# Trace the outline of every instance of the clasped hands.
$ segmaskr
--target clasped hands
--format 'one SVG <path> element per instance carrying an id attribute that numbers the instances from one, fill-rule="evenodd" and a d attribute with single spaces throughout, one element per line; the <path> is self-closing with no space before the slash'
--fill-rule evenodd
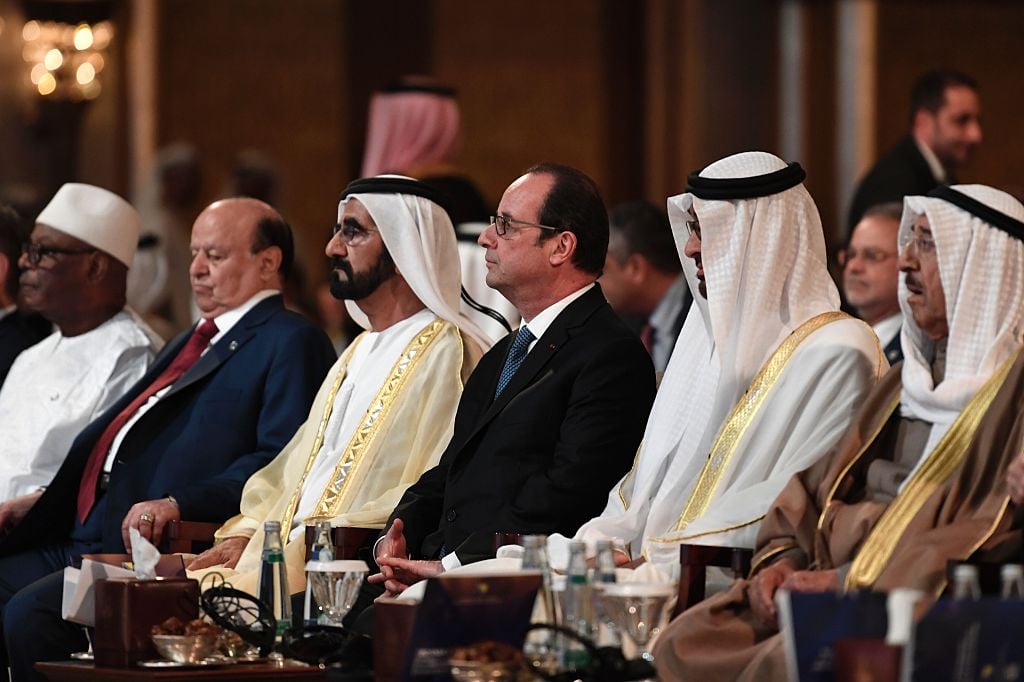
<path id="1" fill-rule="evenodd" d="M 774 594 L 780 589 L 803 592 L 824 592 L 838 589 L 838 574 L 836 570 L 798 570 L 790 560 L 783 558 L 761 570 L 752 577 L 747 586 L 747 595 L 748 601 L 756 617 L 766 625 L 778 629 L 778 617 Z"/>
<path id="2" fill-rule="evenodd" d="M 368 582 L 378 584 L 383 583 L 386 591 L 382 598 L 395 597 L 413 584 L 427 578 L 436 576 L 443 572 L 444 568 L 439 560 L 409 560 L 404 532 L 404 524 L 401 519 L 396 518 L 385 535 L 375 546 L 375 558 L 381 572 L 368 577 Z"/>

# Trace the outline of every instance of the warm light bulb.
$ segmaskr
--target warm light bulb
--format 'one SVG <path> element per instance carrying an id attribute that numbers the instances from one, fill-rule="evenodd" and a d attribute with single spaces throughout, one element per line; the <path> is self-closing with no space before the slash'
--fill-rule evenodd
<path id="1" fill-rule="evenodd" d="M 86 62 L 79 65 L 76 74 L 76 79 L 79 84 L 85 85 L 93 81 L 95 77 L 95 70 L 91 63 Z"/>
<path id="2" fill-rule="evenodd" d="M 39 82 L 37 86 L 39 93 L 44 96 L 52 94 L 56 89 L 56 81 L 53 75 L 49 73 L 46 73 Z"/>
<path id="3" fill-rule="evenodd" d="M 47 69 L 51 71 L 58 70 L 63 63 L 63 56 L 61 52 L 58 48 L 51 48 L 46 54 L 44 58 L 44 64 Z"/>
<path id="4" fill-rule="evenodd" d="M 102 50 L 108 45 L 113 36 L 114 31 L 112 24 L 108 21 L 104 21 L 95 25 L 92 29 L 92 33 L 94 42 L 93 46 L 95 49 Z"/>
<path id="5" fill-rule="evenodd" d="M 88 63 L 92 64 L 97 74 L 104 68 L 105 64 L 104 60 L 101 54 L 94 52 L 87 57 Z"/>
<path id="6" fill-rule="evenodd" d="M 34 20 L 30 20 L 24 24 L 22 31 L 22 37 L 25 42 L 31 42 L 37 40 L 40 36 L 41 30 L 38 22 Z"/>
<path id="7" fill-rule="evenodd" d="M 75 30 L 73 40 L 74 45 L 77 50 L 82 51 L 86 50 L 93 46 L 94 39 L 91 27 L 87 24 L 82 23 Z"/>
<path id="8" fill-rule="evenodd" d="M 30 79 L 33 84 L 38 85 L 41 81 L 48 73 L 48 71 L 44 65 L 36 63 L 30 73 Z"/>

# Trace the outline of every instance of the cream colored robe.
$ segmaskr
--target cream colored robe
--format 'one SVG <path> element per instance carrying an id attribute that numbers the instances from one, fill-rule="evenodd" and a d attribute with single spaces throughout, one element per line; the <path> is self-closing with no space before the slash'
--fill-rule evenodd
<path id="1" fill-rule="evenodd" d="M 307 525 L 329 518 L 335 526 L 382 527 L 407 487 L 437 463 L 452 434 L 455 414 L 465 380 L 482 354 L 475 342 L 463 338 L 455 324 L 435 318 L 404 350 L 340 457 L 333 482 L 320 494 L 315 513 L 304 520 Z M 305 476 L 316 456 L 335 395 L 344 375 L 358 338 L 332 368 L 316 396 L 309 417 L 274 461 L 251 476 L 243 490 L 239 514 L 225 523 L 216 533 L 217 540 L 239 536 L 251 538 L 234 571 L 217 566 L 188 573 L 199 580 L 215 571 L 238 588 L 256 594 L 265 520 L 281 520 L 290 590 L 293 594 L 304 590 L 305 543 L 286 541 Z M 347 476 L 340 476 L 342 464 L 349 464 Z"/>

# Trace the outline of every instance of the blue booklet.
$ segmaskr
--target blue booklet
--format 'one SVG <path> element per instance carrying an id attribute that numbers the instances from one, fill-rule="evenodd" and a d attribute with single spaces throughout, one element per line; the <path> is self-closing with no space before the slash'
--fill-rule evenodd
<path id="1" fill-rule="evenodd" d="M 835 643 L 842 639 L 884 639 L 888 628 L 887 595 L 868 591 L 843 594 L 831 592 L 809 593 L 778 591 L 777 596 L 780 626 L 784 639 L 790 679 L 802 682 L 832 682 L 835 671 Z"/>

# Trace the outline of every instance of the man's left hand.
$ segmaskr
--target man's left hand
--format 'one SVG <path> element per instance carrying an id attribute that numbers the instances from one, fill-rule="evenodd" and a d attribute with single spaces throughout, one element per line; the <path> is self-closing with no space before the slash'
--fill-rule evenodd
<path id="1" fill-rule="evenodd" d="M 138 529 L 141 535 L 155 545 L 159 546 L 167 523 L 173 520 L 181 520 L 180 511 L 177 504 L 169 499 L 165 498 L 157 500 L 151 500 L 137 503 L 130 508 L 121 525 L 122 538 L 126 551 L 131 553 L 130 528 L 134 527 Z"/>
<path id="2" fill-rule="evenodd" d="M 839 586 L 837 570 L 801 570 L 793 572 L 782 584 L 779 588 L 800 592 L 822 592 L 838 590 Z"/>
<path id="3" fill-rule="evenodd" d="M 411 585 L 421 580 L 439 575 L 444 571 L 442 563 L 438 560 L 414 560 L 395 557 L 383 557 L 378 560 L 382 572 L 370 577 L 368 582 L 383 582 L 387 591 L 384 597 L 395 597 Z"/>

